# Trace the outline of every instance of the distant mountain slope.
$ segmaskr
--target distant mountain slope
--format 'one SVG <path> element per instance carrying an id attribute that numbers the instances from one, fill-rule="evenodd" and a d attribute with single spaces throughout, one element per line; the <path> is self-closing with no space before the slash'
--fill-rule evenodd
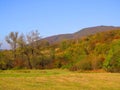
<path id="1" fill-rule="evenodd" d="M 49 41 L 47 42 L 51 43 L 56 43 L 61 41 L 62 40 L 70 39 L 74 38 L 74 35 L 72 34 L 59 34 L 61 35 L 56 35 L 48 37 L 47 37 L 41 40 Z"/>
<path id="2" fill-rule="evenodd" d="M 97 27 L 93 27 L 85 28 L 75 33 L 74 32 L 74 37 L 81 37 L 90 35 L 95 34 L 99 32 L 102 32 L 110 30 L 120 29 L 120 27 L 106 26 L 95 26 Z"/>
<path id="3" fill-rule="evenodd" d="M 82 29 L 79 31 L 75 33 L 71 34 L 64 34 L 56 35 L 48 37 L 47 37 L 41 40 L 45 40 L 49 42 L 50 43 L 55 43 L 59 42 L 63 40 L 74 39 L 79 38 L 90 35 L 95 34 L 99 32 L 104 32 L 110 30 L 120 29 L 120 27 L 108 26 L 98 26 L 94 27 L 90 27 Z"/>

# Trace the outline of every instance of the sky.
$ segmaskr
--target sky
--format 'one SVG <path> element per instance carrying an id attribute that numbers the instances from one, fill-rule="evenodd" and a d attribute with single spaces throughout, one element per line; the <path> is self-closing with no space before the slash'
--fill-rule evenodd
<path id="1" fill-rule="evenodd" d="M 33 30 L 37 30 L 40 32 L 40 36 L 44 38 L 45 37 L 59 34 L 72 33 L 76 32 L 83 28 L 95 26 L 105 25 L 110 26 L 120 26 L 120 0 L 0 0 L 0 42 L 2 42 L 3 43 L 2 48 L 8 48 L 8 47 L 5 42 L 5 37 L 12 31 L 26 34 Z"/>

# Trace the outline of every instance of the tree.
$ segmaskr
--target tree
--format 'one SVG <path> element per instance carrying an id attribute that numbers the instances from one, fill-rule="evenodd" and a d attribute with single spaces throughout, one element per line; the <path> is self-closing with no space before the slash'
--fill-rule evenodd
<path id="1" fill-rule="evenodd" d="M 11 34 L 10 32 L 8 36 L 6 36 L 6 42 L 10 45 L 12 50 L 13 50 L 14 57 L 14 61 L 16 57 L 16 52 L 17 44 L 18 36 L 18 32 L 11 32 Z"/>
<path id="2" fill-rule="evenodd" d="M 113 41 L 110 47 L 110 49 L 105 61 L 104 62 L 104 66 L 105 70 L 112 72 L 120 72 L 120 54 L 119 56 L 120 50 L 120 40 L 116 40 L 118 41 Z"/>
<path id="3" fill-rule="evenodd" d="M 39 55 L 39 47 L 40 45 L 38 40 L 41 39 L 39 37 L 39 33 L 36 29 L 36 31 L 32 31 L 28 34 L 25 36 L 23 34 L 21 35 L 20 36 L 18 40 L 18 45 L 20 49 L 20 51 L 22 55 L 23 58 L 24 54 L 27 58 L 29 68 L 32 69 L 33 68 L 32 63 L 32 61 L 31 60 L 35 58 Z"/>
<path id="4" fill-rule="evenodd" d="M 31 52 L 33 56 L 36 52 L 37 54 L 37 51 L 40 45 L 39 44 L 40 36 L 39 38 L 39 33 L 36 29 L 36 31 L 32 31 L 26 36 L 27 42 L 28 43 L 30 48 L 31 48 Z"/>
<path id="5" fill-rule="evenodd" d="M 120 72 L 120 54 L 119 56 L 120 52 L 120 49 L 118 52 L 114 53 L 110 60 L 109 66 L 111 67 L 107 69 L 110 71 L 113 72 Z"/>

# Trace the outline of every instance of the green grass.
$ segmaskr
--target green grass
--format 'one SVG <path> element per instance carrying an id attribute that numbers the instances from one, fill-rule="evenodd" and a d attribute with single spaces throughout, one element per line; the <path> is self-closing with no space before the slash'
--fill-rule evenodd
<path id="1" fill-rule="evenodd" d="M 58 69 L 54 69 L 54 70 L 6 70 L 4 71 L 2 70 L 0 71 L 0 77 L 40 77 L 40 76 L 62 75 L 62 74 L 68 74 L 68 72 L 65 71 L 65 70 L 62 70 L 62 72 L 59 70 Z M 70 73 L 70 72 L 69 73 Z"/>
<path id="2" fill-rule="evenodd" d="M 71 72 L 67 70 L 54 69 L 52 70 L 10 70 L 0 71 L 0 90 L 119 90 L 120 88 L 120 74 L 118 73 L 87 73 Z"/>

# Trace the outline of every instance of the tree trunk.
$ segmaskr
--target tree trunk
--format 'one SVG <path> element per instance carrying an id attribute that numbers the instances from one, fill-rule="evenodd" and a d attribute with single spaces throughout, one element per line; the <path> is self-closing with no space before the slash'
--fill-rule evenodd
<path id="1" fill-rule="evenodd" d="M 28 65 L 31 70 L 32 68 L 32 67 L 29 56 L 28 57 Z"/>
<path id="2" fill-rule="evenodd" d="M 27 58 L 28 62 L 29 69 L 32 69 L 32 64 L 31 64 L 29 55 L 26 53 Z"/>

